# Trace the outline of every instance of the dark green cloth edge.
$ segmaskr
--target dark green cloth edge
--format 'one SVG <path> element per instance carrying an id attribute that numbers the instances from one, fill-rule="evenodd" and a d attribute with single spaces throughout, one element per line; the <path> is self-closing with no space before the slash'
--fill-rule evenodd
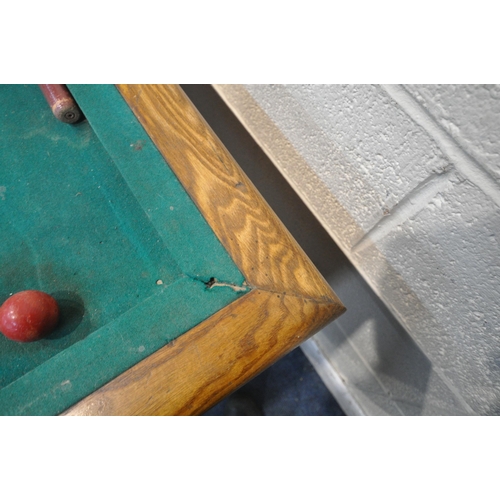
<path id="1" fill-rule="evenodd" d="M 52 415 L 60 413 L 140 361 L 185 332 L 234 300 L 236 294 L 228 287 L 219 287 L 209 290 L 204 283 L 190 278 L 183 278 L 149 298 L 105 326 L 89 335 L 86 339 L 75 344 L 21 377 L 0 391 L 0 414 L 5 415 Z"/>
<path id="2" fill-rule="evenodd" d="M 219 281 L 240 285 L 245 281 L 243 276 L 222 246 L 115 87 L 108 85 L 91 86 L 71 85 L 71 90 L 97 135 L 119 169 L 130 188 L 166 243 L 174 237 L 178 243 L 169 249 L 186 276 L 170 285 L 116 319 L 18 379 L 0 391 L 0 413 L 4 415 L 52 415 L 60 413 L 118 375 L 201 322 L 242 295 L 245 291 L 235 292 L 231 287 L 215 287 L 209 290 L 204 282 L 213 277 Z M 173 219 L 169 224 L 169 212 L 179 211 Z M 156 193 L 151 191 L 151 186 L 158 186 Z M 97 364 L 101 370 L 92 370 Z"/>
<path id="3" fill-rule="evenodd" d="M 168 246 L 171 254 L 185 274 L 207 281 L 213 276 L 219 281 L 241 285 L 245 279 L 211 229 L 141 125 L 117 89 L 112 85 L 69 85 L 70 91 L 79 104 L 97 136 L 114 161 L 122 176 L 161 237 Z M 175 245 L 169 246 L 169 242 L 175 240 Z"/>

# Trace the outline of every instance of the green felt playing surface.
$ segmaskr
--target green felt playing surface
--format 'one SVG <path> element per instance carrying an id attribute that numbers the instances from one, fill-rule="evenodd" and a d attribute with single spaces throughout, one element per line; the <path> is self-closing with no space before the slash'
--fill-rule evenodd
<path id="1" fill-rule="evenodd" d="M 106 85 L 73 85 L 69 87 L 88 120 L 76 125 L 63 124 L 55 119 L 37 86 L 0 86 L 0 302 L 19 290 L 38 289 L 54 295 L 60 304 L 62 316 L 59 328 L 46 339 L 30 344 L 16 343 L 0 336 L 0 414 L 57 414 L 242 295 L 229 287 L 208 288 L 205 284 L 212 276 L 223 282 L 243 285 L 243 277 L 116 89 Z"/>

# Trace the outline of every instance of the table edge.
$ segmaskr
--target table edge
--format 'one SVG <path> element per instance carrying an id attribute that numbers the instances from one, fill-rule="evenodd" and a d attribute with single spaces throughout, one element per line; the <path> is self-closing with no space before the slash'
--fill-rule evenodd
<path id="1" fill-rule="evenodd" d="M 182 415 L 202 413 L 345 312 L 344 306 L 321 275 L 178 85 L 117 85 L 120 92 L 242 273 L 252 290 L 87 397 L 66 411 L 62 415 Z"/>

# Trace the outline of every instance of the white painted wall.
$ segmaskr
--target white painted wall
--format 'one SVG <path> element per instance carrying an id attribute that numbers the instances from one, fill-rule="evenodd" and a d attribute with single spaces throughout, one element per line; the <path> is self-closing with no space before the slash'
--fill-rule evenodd
<path id="1" fill-rule="evenodd" d="M 315 338 L 315 343 L 356 399 L 356 404 L 366 413 L 411 414 L 411 406 L 420 405 L 417 413 L 500 414 L 500 178 L 500 85 L 478 85 L 215 85 L 221 95 L 413 339 L 430 367 L 426 373 L 415 371 L 404 381 L 385 372 L 379 355 L 380 332 L 369 325 L 342 324 L 342 318 Z M 395 350 L 393 362 L 412 365 L 413 350 Z M 369 372 L 384 397 L 362 379 Z M 348 310 L 357 304 L 345 302 Z"/>

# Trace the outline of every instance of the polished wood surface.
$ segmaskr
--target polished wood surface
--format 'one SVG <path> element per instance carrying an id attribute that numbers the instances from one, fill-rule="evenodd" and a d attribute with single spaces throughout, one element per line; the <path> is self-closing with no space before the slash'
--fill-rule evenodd
<path id="1" fill-rule="evenodd" d="M 278 358 L 306 339 L 313 330 L 319 328 L 331 319 L 331 309 L 323 304 L 307 299 L 259 290 L 253 290 L 217 313 L 204 322 L 158 351 L 92 395 L 67 413 L 75 415 L 188 415 L 202 413 L 271 364 Z"/>
<path id="2" fill-rule="evenodd" d="M 345 308 L 319 273 L 179 87 L 167 85 L 118 85 L 119 90 L 243 274 L 252 291 L 234 302 L 83 400 L 64 414 L 73 415 L 181 415 L 202 413 L 288 352 L 342 313 Z"/>

